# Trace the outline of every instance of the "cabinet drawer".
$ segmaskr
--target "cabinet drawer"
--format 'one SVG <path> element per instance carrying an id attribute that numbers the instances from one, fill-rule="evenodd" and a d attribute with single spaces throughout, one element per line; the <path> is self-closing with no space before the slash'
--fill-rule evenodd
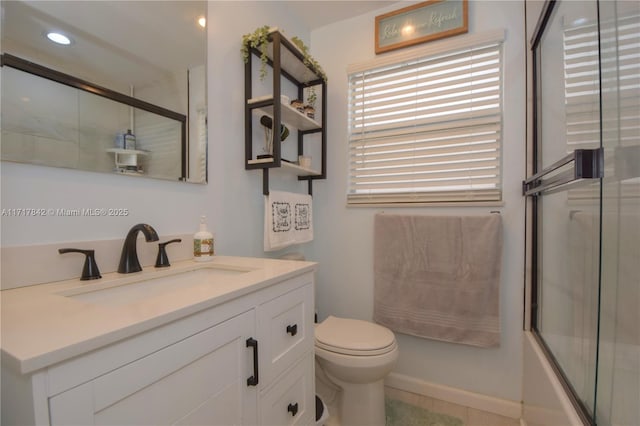
<path id="1" fill-rule="evenodd" d="M 260 369 L 262 376 L 262 381 L 268 386 L 271 381 L 288 368 L 307 351 L 312 351 L 314 342 L 313 335 L 313 285 L 308 285 L 287 293 L 262 305 L 258 309 L 258 333 L 261 337 Z"/>
<path id="2" fill-rule="evenodd" d="M 314 424 L 315 410 L 315 397 L 313 367 L 313 353 L 304 357 L 272 386 L 260 399 L 260 416 L 263 425 L 268 426 L 307 425 Z"/>

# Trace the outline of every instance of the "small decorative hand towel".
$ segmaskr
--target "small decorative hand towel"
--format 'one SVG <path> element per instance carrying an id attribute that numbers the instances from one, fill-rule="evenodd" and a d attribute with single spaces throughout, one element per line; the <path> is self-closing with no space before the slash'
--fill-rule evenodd
<path id="1" fill-rule="evenodd" d="M 497 347 L 500 343 L 499 293 L 502 251 L 502 227 L 500 214 L 477 216 L 412 216 L 380 214 L 375 216 L 374 237 L 374 320 L 395 331 L 421 337 L 482 347 Z"/>
<path id="2" fill-rule="evenodd" d="M 290 245 L 308 242 L 313 240 L 312 203 L 312 198 L 310 195 L 276 191 L 270 191 L 269 195 L 265 196 L 264 251 L 270 251 L 279 250 Z"/>

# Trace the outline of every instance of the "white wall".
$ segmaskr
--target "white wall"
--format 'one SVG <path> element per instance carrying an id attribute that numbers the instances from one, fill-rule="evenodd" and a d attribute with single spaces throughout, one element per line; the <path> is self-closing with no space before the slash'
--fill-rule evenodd
<path id="1" fill-rule="evenodd" d="M 162 235 L 196 232 L 201 214 L 207 215 L 210 228 L 216 235 L 216 249 L 219 254 L 262 256 L 263 208 L 261 172 L 244 170 L 244 67 L 240 50 L 242 35 L 266 24 L 283 28 L 290 37 L 296 35 L 308 42 L 310 33 L 287 8 L 285 2 L 211 2 L 209 6 L 208 56 L 209 154 L 209 185 L 199 185 L 3 162 L 0 166 L 1 180 L 1 208 L 6 209 L 31 208 L 37 209 L 60 208 L 128 208 L 130 213 L 125 217 L 1 217 L 1 246 L 5 247 L 74 241 L 86 241 L 123 238 L 130 227 L 139 222 L 149 223 Z M 305 190 L 306 185 L 292 178 L 284 178 L 280 182 L 272 178 L 273 184 L 279 189 Z"/>
<path id="2" fill-rule="evenodd" d="M 427 381 L 516 401 L 521 399 L 524 233 L 524 200 L 520 192 L 525 170 L 525 99 L 524 12 L 523 3 L 518 1 L 469 1 L 470 33 L 499 29 L 506 29 L 504 49 L 505 76 L 503 134 L 504 206 L 493 207 L 346 208 L 347 174 L 347 65 L 374 58 L 374 19 L 376 15 L 405 6 L 406 2 L 321 28 L 311 32 L 311 52 L 328 74 L 328 181 L 314 187 L 314 209 L 316 229 L 322 229 L 307 257 L 320 262 L 317 280 L 317 305 L 321 319 L 330 314 L 371 320 L 373 308 L 373 276 L 372 271 L 373 215 L 381 210 L 410 214 L 481 214 L 500 209 L 504 225 L 504 244 L 501 295 L 501 315 L 502 343 L 500 349 L 482 349 L 399 335 L 400 357 L 395 372 Z"/>

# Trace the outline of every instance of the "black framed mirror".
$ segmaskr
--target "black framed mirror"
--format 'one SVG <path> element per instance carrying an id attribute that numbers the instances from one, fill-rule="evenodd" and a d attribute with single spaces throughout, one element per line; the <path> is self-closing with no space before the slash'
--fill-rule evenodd
<path id="1" fill-rule="evenodd" d="M 2 0 L 2 160 L 42 165 L 199 183 L 207 182 L 206 25 L 207 2 L 203 1 L 6 1 Z M 50 31 L 68 37 L 66 44 L 57 44 L 48 39 Z"/>

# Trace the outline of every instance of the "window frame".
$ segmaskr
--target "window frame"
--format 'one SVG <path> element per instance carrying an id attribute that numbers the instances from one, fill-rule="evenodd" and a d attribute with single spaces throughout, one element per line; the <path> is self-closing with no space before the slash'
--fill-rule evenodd
<path id="1" fill-rule="evenodd" d="M 454 55 L 466 50 L 475 49 L 494 44 L 498 45 L 499 71 L 499 96 L 498 101 L 499 107 L 498 118 L 495 125 L 498 127 L 496 144 L 497 148 L 495 169 L 498 173 L 494 183 L 495 187 L 487 190 L 430 191 L 370 193 L 354 191 L 351 170 L 347 171 L 348 180 L 347 191 L 347 205 L 352 207 L 373 205 L 378 206 L 382 205 L 391 206 L 454 205 L 470 204 L 475 205 L 503 205 L 503 200 L 503 135 L 504 115 L 504 81 L 505 71 L 504 50 L 505 30 L 497 30 L 477 34 L 462 36 L 383 56 L 357 64 L 350 65 L 347 70 L 349 80 L 349 91 L 348 102 L 349 108 L 348 131 L 348 168 L 355 157 L 352 146 L 355 138 L 352 126 L 352 120 L 354 116 L 352 109 L 352 77 L 357 74 L 386 68 L 417 60 L 432 60 L 439 57 Z M 437 121 L 435 127 L 442 126 Z M 397 131 L 402 134 L 402 129 Z"/>

